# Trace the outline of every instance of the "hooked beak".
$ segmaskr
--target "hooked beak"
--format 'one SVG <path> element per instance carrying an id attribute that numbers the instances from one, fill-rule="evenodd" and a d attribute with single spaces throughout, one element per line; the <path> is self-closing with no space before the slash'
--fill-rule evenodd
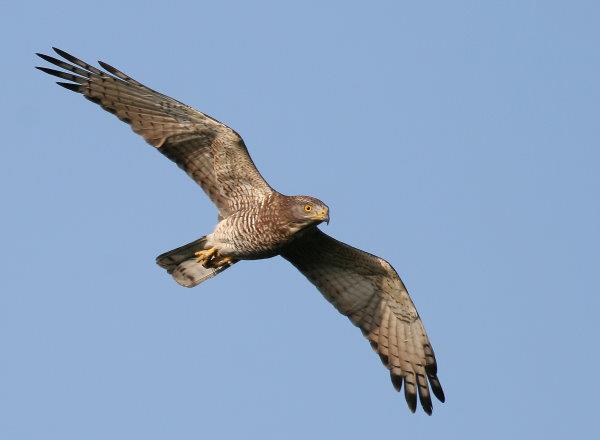
<path id="1" fill-rule="evenodd" d="M 328 208 L 325 208 L 315 215 L 315 220 L 323 222 L 323 221 L 329 224 L 330 219 L 329 215 L 329 211 Z"/>

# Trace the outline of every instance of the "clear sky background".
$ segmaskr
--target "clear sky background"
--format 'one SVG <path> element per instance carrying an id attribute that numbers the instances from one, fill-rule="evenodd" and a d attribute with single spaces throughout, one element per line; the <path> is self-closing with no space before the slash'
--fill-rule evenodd
<path id="1" fill-rule="evenodd" d="M 0 244 L 0 439 L 20 439 L 417 438 L 481 439 L 534 438 L 590 438 L 597 434 L 600 240 L 600 134 L 600 6 L 594 1 L 320 2 L 0 2 L 2 46 L 2 132 Z M 33 52 L 48 52 L 54 44 L 88 61 L 105 60 L 156 89 L 207 112 L 241 132 L 266 180 L 283 193 L 316 195 L 331 206 L 332 223 L 323 229 L 340 239 L 388 259 L 403 277 L 423 318 L 435 350 L 448 402 L 435 405 L 433 417 L 410 413 L 366 341 L 293 267 L 280 258 L 241 264 L 195 289 L 183 289 L 154 263 L 154 256 L 210 232 L 217 218 L 213 206 L 189 178 L 116 119 L 80 97 L 54 85 L 51 78 L 32 68 L 42 63 Z"/>

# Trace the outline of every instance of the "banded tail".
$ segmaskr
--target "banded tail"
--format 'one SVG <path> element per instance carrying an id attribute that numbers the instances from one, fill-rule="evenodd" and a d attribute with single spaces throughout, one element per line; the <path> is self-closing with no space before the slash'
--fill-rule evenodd
<path id="1" fill-rule="evenodd" d="M 206 236 L 182 246 L 159 255 L 156 259 L 158 265 L 167 270 L 168 273 L 172 275 L 175 281 L 182 286 L 190 288 L 195 286 L 210 278 L 215 276 L 232 265 L 227 265 L 216 268 L 206 268 L 196 261 L 195 252 L 203 250 L 206 242 Z"/>

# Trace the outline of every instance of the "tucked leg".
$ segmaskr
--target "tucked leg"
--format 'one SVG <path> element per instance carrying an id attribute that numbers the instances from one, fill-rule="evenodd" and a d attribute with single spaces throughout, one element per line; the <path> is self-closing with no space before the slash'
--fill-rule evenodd
<path id="1" fill-rule="evenodd" d="M 196 257 L 196 261 L 201 264 L 205 267 L 209 267 L 208 266 L 217 253 L 217 249 L 214 247 L 212 247 L 207 249 L 199 251 L 194 254 Z"/>
<path id="2" fill-rule="evenodd" d="M 215 268 L 216 267 L 228 266 L 231 265 L 237 261 L 233 258 L 229 256 L 224 256 L 226 257 L 216 258 L 210 263 L 213 264 Z"/>

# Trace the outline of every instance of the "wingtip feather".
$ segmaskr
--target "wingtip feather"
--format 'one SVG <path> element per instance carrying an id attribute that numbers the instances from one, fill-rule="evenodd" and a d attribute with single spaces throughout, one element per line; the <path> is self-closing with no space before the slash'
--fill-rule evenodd
<path id="1" fill-rule="evenodd" d="M 443 390 L 441 384 L 437 378 L 438 377 L 434 377 L 430 376 L 429 379 L 433 393 L 440 402 L 444 403 L 445 401 L 445 395 Z"/>
<path id="2" fill-rule="evenodd" d="M 429 393 L 425 394 L 421 393 L 419 393 L 419 399 L 422 407 L 424 411 L 427 415 L 432 415 L 433 407 L 433 406 Z"/>
<path id="3" fill-rule="evenodd" d="M 50 75 L 71 81 L 81 84 L 87 80 L 79 76 L 66 72 L 60 71 L 53 69 L 45 67 L 36 66 L 37 69 L 41 71 Z"/>
<path id="4" fill-rule="evenodd" d="M 97 63 L 103 68 L 108 71 L 112 73 L 111 71 L 118 70 L 109 64 L 100 60 L 97 60 Z"/>
<path id="5" fill-rule="evenodd" d="M 392 383 L 394 387 L 394 389 L 398 392 L 400 392 L 402 388 L 402 382 L 403 384 L 402 376 L 391 373 L 390 374 Z"/>
<path id="6" fill-rule="evenodd" d="M 81 85 L 71 83 L 61 82 L 56 82 L 56 84 L 57 84 L 67 89 L 68 89 L 77 93 L 81 93 L 80 86 Z"/>
<path id="7" fill-rule="evenodd" d="M 52 46 L 52 50 L 59 55 L 67 59 L 73 56 L 70 54 L 56 47 Z"/>

